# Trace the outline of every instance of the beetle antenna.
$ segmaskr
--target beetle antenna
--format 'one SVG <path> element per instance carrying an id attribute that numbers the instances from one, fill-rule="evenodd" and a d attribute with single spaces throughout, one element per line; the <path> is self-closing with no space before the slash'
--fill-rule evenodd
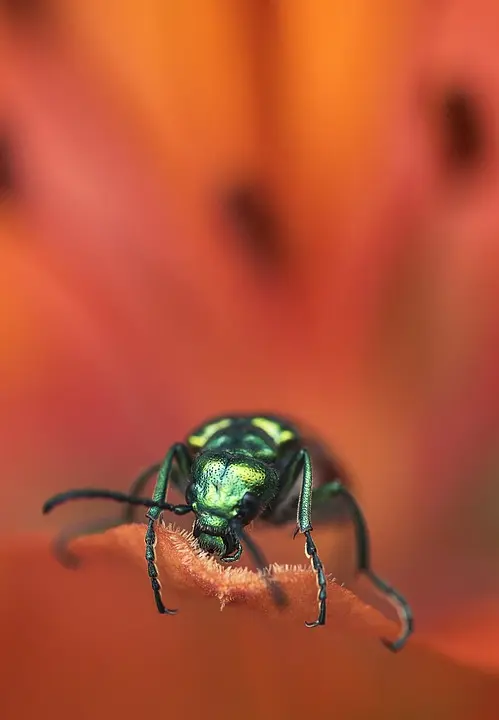
<path id="1" fill-rule="evenodd" d="M 183 504 L 176 505 L 165 502 L 158 502 L 152 499 L 138 497 L 117 491 L 87 488 L 89 489 L 76 489 L 57 494 L 44 503 L 42 510 L 43 514 L 48 514 L 56 507 L 69 501 L 83 499 L 108 499 L 118 502 L 170 511 L 177 515 L 184 515 L 192 511 L 192 506 Z"/>
<path id="2" fill-rule="evenodd" d="M 254 560 L 257 569 L 261 571 L 272 595 L 275 603 L 281 607 L 287 605 L 287 597 L 280 584 L 272 577 L 267 573 L 264 572 L 269 565 L 263 553 L 258 546 L 245 531 L 239 522 L 236 520 L 230 523 L 231 528 L 239 539 L 247 548 Z"/>

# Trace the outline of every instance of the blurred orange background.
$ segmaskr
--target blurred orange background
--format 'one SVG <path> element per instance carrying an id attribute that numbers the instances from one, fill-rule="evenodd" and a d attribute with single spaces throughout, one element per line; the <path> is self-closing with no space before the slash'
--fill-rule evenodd
<path id="1" fill-rule="evenodd" d="M 266 685 L 261 717 L 297 717 L 301 701 L 281 703 L 295 691 L 293 682 L 266 667 L 287 666 L 292 651 L 302 678 L 314 678 L 299 647 L 306 646 L 315 666 L 330 667 L 330 710 L 326 694 L 311 707 L 316 717 L 329 717 L 337 703 L 343 718 L 499 718 L 499 320 L 499 10 L 493 0 L 386 0 L 357 2 L 278 0 L 10 1 L 0 3 L 0 409 L 2 642 L 0 700 L 5 719 L 28 717 L 30 696 L 44 718 L 133 717 L 150 682 L 142 670 L 149 640 L 153 645 L 158 698 L 147 700 L 147 709 L 194 717 L 193 707 L 169 696 L 179 672 L 217 699 L 228 689 L 223 674 L 203 678 L 200 662 L 208 628 L 217 628 L 221 654 L 230 654 L 243 679 L 226 716 L 257 717 L 245 698 L 254 684 Z M 409 597 L 417 622 L 412 646 L 394 659 L 367 642 L 351 644 L 332 632 L 310 640 L 302 627 L 284 633 L 246 613 L 247 636 L 235 639 L 233 621 L 194 597 L 178 620 L 153 616 L 145 575 L 135 582 L 118 568 L 108 567 L 109 586 L 90 567 L 69 575 L 49 558 L 48 534 L 77 517 L 99 517 L 101 506 L 86 502 L 42 518 L 40 506 L 55 491 L 87 485 L 126 489 L 135 475 L 208 415 L 263 408 L 294 417 L 315 429 L 351 470 L 353 488 L 370 524 L 375 568 Z M 274 227 L 260 238 L 248 230 L 247 217 L 230 213 L 230 195 L 248 187 L 270 212 Z M 291 534 L 284 530 L 266 537 L 267 556 L 280 559 Z M 65 678 L 66 695 L 43 676 L 43 667 Z M 302 562 L 302 542 L 289 546 L 289 561 Z M 84 663 L 86 683 L 74 680 L 78 662 Z M 12 666 L 12 653 L 21 644 L 26 657 Z M 19 598 L 27 592 L 36 606 L 33 611 Z M 261 661 L 263 678 L 251 669 Z M 119 609 L 111 600 L 120 588 Z M 92 699 L 84 709 L 80 692 Z"/>

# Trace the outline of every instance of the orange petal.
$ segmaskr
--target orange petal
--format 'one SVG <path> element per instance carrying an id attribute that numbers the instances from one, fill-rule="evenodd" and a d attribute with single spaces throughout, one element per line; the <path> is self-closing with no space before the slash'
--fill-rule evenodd
<path id="1" fill-rule="evenodd" d="M 388 627 L 381 617 L 339 588 L 331 587 L 330 616 L 327 628 L 307 630 L 298 616 L 313 609 L 314 583 L 308 573 L 284 572 L 294 602 L 304 583 L 305 605 L 283 614 L 281 622 L 274 613 L 255 612 L 256 605 L 268 603 L 266 587 L 254 577 L 250 580 L 252 600 L 244 581 L 237 586 L 242 593 L 221 613 L 219 599 L 206 597 L 217 588 L 214 577 L 222 578 L 223 571 L 214 570 L 209 561 L 197 557 L 187 539 L 165 530 L 160 534 L 161 566 L 165 595 L 181 600 L 181 612 L 176 618 L 160 617 L 155 610 L 144 566 L 129 561 L 143 551 L 143 527 L 122 529 L 78 542 L 78 549 L 85 561 L 76 573 L 60 567 L 51 555 L 46 538 L 5 538 L 0 546 L 0 692 L 3 720 L 22 720 L 33 717 L 33 707 L 40 718 L 83 720 L 115 717 L 123 720 L 167 713 L 169 717 L 234 717 L 291 718 L 305 716 L 330 717 L 331 707 L 342 720 L 370 717 L 437 717 L 441 720 L 494 719 L 499 697 L 499 682 L 478 673 L 458 668 L 413 644 L 394 657 L 370 633 Z"/>
<path id="2" fill-rule="evenodd" d="M 433 632 L 428 634 L 428 645 L 458 662 L 476 667 L 488 672 L 499 673 L 499 619 L 498 598 L 478 599 L 474 602 L 470 602 L 458 610 L 441 619 L 440 627 L 436 627 Z"/>
<path id="3" fill-rule="evenodd" d="M 199 551 L 191 533 L 170 528 L 157 527 L 156 555 L 159 572 L 181 595 L 197 590 L 205 595 L 218 598 L 222 607 L 232 604 L 241 605 L 248 609 L 259 610 L 274 617 L 281 616 L 294 622 L 301 620 L 314 620 L 317 612 L 317 588 L 315 574 L 310 567 L 274 565 L 274 575 L 289 599 L 289 607 L 282 609 L 277 608 L 273 601 L 267 584 L 262 576 L 246 568 L 232 568 L 223 566 Z M 386 620 L 377 610 L 364 604 L 349 591 L 332 580 L 328 585 L 328 609 L 333 618 L 340 618 L 344 628 L 359 627 L 379 635 L 395 638 L 397 631 L 396 623 Z M 145 525 L 121 526 L 100 535 L 90 536 L 76 540 L 73 547 L 81 557 L 106 556 L 111 558 L 120 553 L 135 559 L 144 567 L 144 545 Z"/>

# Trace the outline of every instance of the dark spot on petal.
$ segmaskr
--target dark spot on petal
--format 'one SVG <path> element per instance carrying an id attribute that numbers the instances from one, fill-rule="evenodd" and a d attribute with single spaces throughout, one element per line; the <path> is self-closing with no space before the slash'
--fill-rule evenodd
<path id="1" fill-rule="evenodd" d="M 11 194 L 14 189 L 14 178 L 12 160 L 12 152 L 10 144 L 5 135 L 0 135 L 0 200 L 4 199 L 7 195 Z"/>
<path id="2" fill-rule="evenodd" d="M 283 259 L 284 249 L 277 219 L 264 190 L 257 185 L 241 184 L 231 188 L 226 195 L 224 202 L 224 213 L 241 244 L 256 260 L 272 266 L 279 265 Z"/>
<path id="3" fill-rule="evenodd" d="M 445 161 L 450 170 L 459 171 L 466 171 L 474 169 L 483 159 L 485 140 L 483 122 L 477 103 L 468 93 L 460 90 L 455 90 L 447 94 L 444 100 L 443 113 L 445 153 Z"/>
<path id="4" fill-rule="evenodd" d="M 12 24 L 19 27 L 31 27 L 47 20 L 49 12 L 49 4 L 48 0 L 0 0 L 0 7 Z"/>

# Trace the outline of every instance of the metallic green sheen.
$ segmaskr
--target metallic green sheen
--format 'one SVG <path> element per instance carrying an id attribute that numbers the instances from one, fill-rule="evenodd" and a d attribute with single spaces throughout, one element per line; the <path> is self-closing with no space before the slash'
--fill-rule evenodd
<path id="1" fill-rule="evenodd" d="M 229 521 L 237 517 L 242 508 L 243 499 L 248 492 L 256 499 L 261 507 L 265 507 L 274 497 L 279 487 L 278 474 L 273 468 L 241 451 L 231 452 L 224 450 L 206 450 L 194 460 L 191 471 L 192 480 L 189 499 L 196 517 L 194 532 L 202 549 L 222 556 L 225 550 L 224 545 L 215 541 L 214 536 L 224 537 L 230 533 Z"/>

